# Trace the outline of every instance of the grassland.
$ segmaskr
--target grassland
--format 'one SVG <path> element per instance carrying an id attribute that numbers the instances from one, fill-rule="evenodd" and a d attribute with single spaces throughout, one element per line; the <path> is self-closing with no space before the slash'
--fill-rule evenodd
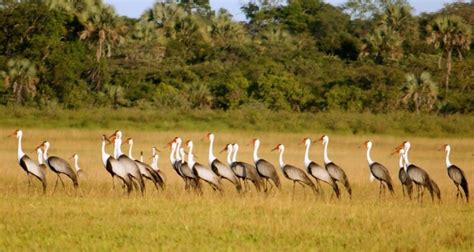
<path id="1" fill-rule="evenodd" d="M 377 134 L 401 136 L 445 137 L 474 137 L 474 115 L 453 115 L 441 116 L 400 112 L 398 113 L 381 114 L 338 112 L 311 113 L 277 112 L 264 109 L 248 108 L 232 111 L 198 110 L 192 111 L 128 108 L 113 110 L 106 108 L 67 110 L 52 107 L 40 109 L 17 107 L 0 107 L 0 127 L 22 127 L 50 129 L 64 128 L 89 129 L 118 128 L 124 129 L 168 131 L 172 130 L 189 131 L 266 131 L 291 133 L 318 132 L 335 133 L 341 135 L 354 135 Z"/>
<path id="2" fill-rule="evenodd" d="M 402 251 L 459 250 L 472 251 L 474 244 L 474 209 L 471 205 L 455 201 L 455 188 L 447 176 L 444 164 L 444 153 L 438 150 L 443 143 L 450 143 L 453 147 L 452 161 L 464 169 L 469 181 L 473 181 L 474 138 L 431 138 L 409 137 L 412 143 L 411 160 L 429 171 L 440 186 L 443 198 L 442 203 L 431 203 L 428 199 L 422 204 L 404 199 L 397 178 L 398 158 L 388 153 L 405 138 L 376 135 L 331 135 L 330 158 L 345 169 L 353 185 L 354 196 L 350 201 L 346 195 L 339 201 L 329 200 L 329 188 L 325 187 L 325 196 L 317 197 L 299 187 L 294 198 L 291 193 L 292 185 L 280 175 L 283 182 L 283 191 L 260 195 L 254 191 L 239 195 L 227 184 L 223 196 L 207 189 L 202 197 L 184 193 L 183 184 L 170 167 L 168 158 L 169 150 L 162 150 L 159 164 L 169 179 L 166 192 L 156 192 L 149 183 L 145 197 L 133 194 L 127 198 L 120 190 L 112 190 L 111 179 L 102 166 L 100 156 L 100 134 L 111 133 L 113 129 L 45 129 L 25 128 L 24 133 L 24 150 L 34 158 L 33 147 L 47 138 L 51 143 L 51 154 L 66 157 L 79 152 L 81 166 L 87 174 L 80 181 L 80 190 L 76 196 L 69 185 L 65 190 L 59 187 L 57 194 L 51 195 L 54 176 L 48 172 L 49 189 L 46 196 L 41 196 L 38 182 L 28 193 L 26 176 L 16 162 L 16 138 L 4 138 L 0 147 L 0 247 L 4 250 L 60 250 L 69 249 L 92 250 L 245 250 L 397 250 Z M 251 161 L 252 146 L 245 145 L 255 136 L 262 139 L 260 155 L 277 165 L 277 153 L 268 151 L 278 143 L 286 144 L 285 162 L 302 166 L 303 146 L 298 144 L 306 135 L 315 138 L 322 133 L 285 133 L 225 130 L 225 132 L 216 132 L 216 151 L 229 142 L 241 143 L 240 160 Z M 202 131 L 149 131 L 126 130 L 124 134 L 135 138 L 135 156 L 141 150 L 146 151 L 148 160 L 151 145 L 159 147 L 177 135 L 194 140 L 199 162 L 207 164 L 207 142 L 201 140 L 206 133 Z M 357 147 L 368 138 L 374 141 L 373 158 L 389 167 L 396 185 L 394 197 L 377 198 L 378 183 L 370 183 L 364 149 Z M 322 145 L 313 145 L 310 156 L 317 162 L 322 162 Z M 0 136 L 7 136 L 14 128 L 0 128 Z M 224 161 L 224 155 L 217 155 Z"/>

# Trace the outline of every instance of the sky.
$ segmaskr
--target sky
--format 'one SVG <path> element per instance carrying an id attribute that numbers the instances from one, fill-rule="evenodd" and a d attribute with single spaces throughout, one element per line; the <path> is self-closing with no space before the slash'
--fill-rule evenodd
<path id="1" fill-rule="evenodd" d="M 156 0 L 104 0 L 108 3 L 115 7 L 116 11 L 120 15 L 136 18 L 142 14 L 144 10 L 151 7 Z M 245 20 L 245 15 L 241 12 L 240 7 L 248 1 L 244 0 L 210 0 L 211 5 L 213 9 L 217 10 L 221 8 L 225 8 L 233 15 L 234 19 L 240 21 Z M 456 2 L 453 0 L 409 0 L 410 4 L 414 7 L 415 13 L 428 12 L 432 12 L 438 10 L 443 7 L 444 4 L 447 3 Z M 325 2 L 335 5 L 339 5 L 347 1 L 345 0 L 326 0 Z"/>

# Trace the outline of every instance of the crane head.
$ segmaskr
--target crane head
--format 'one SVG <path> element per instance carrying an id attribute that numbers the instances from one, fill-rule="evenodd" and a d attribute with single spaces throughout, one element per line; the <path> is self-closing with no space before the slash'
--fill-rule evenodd
<path id="1" fill-rule="evenodd" d="M 309 145 L 311 143 L 311 139 L 309 137 L 305 137 L 307 138 L 304 138 L 300 144 Z"/>
<path id="2" fill-rule="evenodd" d="M 322 135 L 320 138 L 312 142 L 315 143 L 321 141 L 323 142 L 323 144 L 329 141 L 329 137 L 326 135 Z"/>
<path id="3" fill-rule="evenodd" d="M 448 152 L 452 149 L 451 148 L 449 144 L 444 144 L 440 150 L 445 151 L 443 152 Z"/>
<path id="4" fill-rule="evenodd" d="M 284 148 L 282 144 L 279 144 L 275 146 L 271 151 L 280 150 L 280 151 Z"/>
<path id="5" fill-rule="evenodd" d="M 372 141 L 368 140 L 366 141 L 360 145 L 359 146 L 360 149 L 364 144 L 367 148 L 371 148 L 372 146 Z"/>
<path id="6" fill-rule="evenodd" d="M 232 144 L 227 144 L 223 149 L 218 152 L 221 153 L 225 151 L 231 152 L 232 150 Z"/>
<path id="7" fill-rule="evenodd" d="M 15 130 L 14 132 L 7 136 L 8 137 L 12 137 L 14 136 L 18 138 L 22 136 L 22 130 L 20 129 Z"/>
<path id="8" fill-rule="evenodd" d="M 126 139 L 121 145 L 127 144 L 132 145 L 133 143 L 133 139 L 129 137 L 129 138 Z"/>

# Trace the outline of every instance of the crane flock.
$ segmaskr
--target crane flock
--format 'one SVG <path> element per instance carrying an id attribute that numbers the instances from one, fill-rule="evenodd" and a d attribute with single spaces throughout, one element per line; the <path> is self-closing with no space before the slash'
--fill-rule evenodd
<path id="1" fill-rule="evenodd" d="M 170 148 L 169 160 L 172 168 L 184 183 L 184 190 L 188 192 L 194 192 L 199 195 L 203 194 L 203 187 L 206 183 L 213 191 L 223 192 L 223 183 L 230 183 L 238 193 L 251 191 L 250 181 L 258 192 L 271 192 L 275 186 L 280 191 L 282 186 L 275 166 L 268 161 L 259 157 L 258 152 L 261 143 L 259 139 L 253 139 L 253 164 L 237 160 L 237 153 L 240 146 L 236 143 L 229 143 L 219 152 L 227 152 L 226 160 L 227 164 L 219 160 L 214 154 L 214 144 L 215 136 L 212 132 L 206 136 L 209 141 L 208 158 L 208 167 L 196 161 L 193 151 L 194 146 L 191 140 L 185 141 L 186 152 L 183 146 L 183 141 L 180 137 L 176 137 L 165 146 Z M 167 178 L 158 165 L 159 151 L 156 147 L 152 147 L 151 164 L 144 163 L 143 152 L 140 152 L 140 159 L 135 159 L 132 152 L 134 143 L 132 137 L 122 141 L 122 131 L 118 130 L 109 136 L 101 135 L 101 157 L 104 168 L 112 176 L 112 185 L 115 190 L 115 178 L 118 178 L 124 191 L 129 195 L 133 190 L 138 191 L 143 195 L 146 191 L 146 181 L 152 183 L 158 192 L 166 189 Z M 322 184 L 326 184 L 332 189 L 331 198 L 335 197 L 339 199 L 342 195 L 338 184 L 342 185 L 347 192 L 349 198 L 352 198 L 352 188 L 348 177 L 343 168 L 335 164 L 328 156 L 329 137 L 325 135 L 314 141 L 308 138 L 303 139 L 302 143 L 305 147 L 303 163 L 304 167 L 300 168 L 295 165 L 285 163 L 284 159 L 285 145 L 279 144 L 271 150 L 279 152 L 278 164 L 284 177 L 293 183 L 293 196 L 295 193 L 297 183 L 304 188 L 309 187 L 316 196 L 324 193 Z M 71 180 L 74 189 L 79 188 L 79 179 L 85 179 L 84 172 L 79 165 L 79 155 L 74 153 L 70 159 L 74 162 L 74 169 L 65 159 L 55 156 L 48 156 L 50 141 L 44 141 L 36 147 L 38 163 L 23 152 L 22 145 L 23 131 L 19 129 L 9 135 L 18 138 L 17 160 L 20 166 L 27 174 L 28 182 L 28 190 L 31 186 L 31 177 L 35 178 L 41 183 L 43 193 L 46 193 L 47 184 L 46 175 L 48 168 L 57 175 L 53 193 L 57 190 L 59 180 L 65 189 L 64 176 Z M 405 141 L 391 154 L 399 154 L 399 171 L 398 176 L 404 197 L 412 198 L 415 187 L 417 201 L 422 202 L 426 189 L 429 193 L 432 201 L 441 201 L 441 193 L 439 187 L 426 170 L 410 162 L 408 156 L 411 146 L 411 142 Z M 371 154 L 373 141 L 366 141 L 361 146 L 366 146 L 366 155 L 370 180 L 379 182 L 379 197 L 384 196 L 387 189 L 392 196 L 394 192 L 394 185 L 389 170 L 382 164 L 373 160 Z M 448 176 L 456 187 L 456 197 L 469 201 L 469 187 L 463 170 L 450 162 L 451 145 L 444 145 L 442 149 L 446 155 L 446 167 Z M 312 143 L 322 142 L 324 165 L 320 165 L 309 158 L 309 151 Z M 122 145 L 129 145 L 128 155 L 121 152 Z M 106 152 L 106 147 L 112 144 L 114 148 L 112 155 Z"/>

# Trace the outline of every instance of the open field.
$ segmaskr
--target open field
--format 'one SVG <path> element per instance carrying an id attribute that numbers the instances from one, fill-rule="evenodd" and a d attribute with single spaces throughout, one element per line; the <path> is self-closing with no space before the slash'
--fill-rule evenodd
<path id="1" fill-rule="evenodd" d="M 301 250 L 412 250 L 419 251 L 442 250 L 459 250 L 472 251 L 474 244 L 474 209 L 471 203 L 456 202 L 455 188 L 447 175 L 444 163 L 444 152 L 438 150 L 442 144 L 449 143 L 452 147 L 451 161 L 464 169 L 472 191 L 474 168 L 474 138 L 429 138 L 409 137 L 412 144 L 410 160 L 428 171 L 441 188 L 443 203 L 432 203 L 426 196 L 423 204 L 403 199 L 398 180 L 398 156 L 388 156 L 394 148 L 406 138 L 377 135 L 366 136 L 330 135 L 329 157 L 346 170 L 353 187 L 353 199 L 349 200 L 344 191 L 341 201 L 329 200 L 329 187 L 324 187 L 326 195 L 317 198 L 307 190 L 305 196 L 299 186 L 294 199 L 291 194 L 292 185 L 279 173 L 284 190 L 264 195 L 253 191 L 238 195 L 228 183 L 222 196 L 207 189 L 202 197 L 184 193 L 183 184 L 171 168 L 168 161 L 169 150 L 163 150 L 161 146 L 179 134 L 185 139 L 193 139 L 198 162 L 207 164 L 207 141 L 200 141 L 207 132 L 143 131 L 124 130 L 124 137 L 134 137 L 134 154 L 137 158 L 140 150 L 146 151 L 148 160 L 151 146 L 158 146 L 162 151 L 159 164 L 169 180 L 166 192 L 156 192 L 149 183 L 146 196 L 142 197 L 134 193 L 128 198 L 118 189 L 113 191 L 110 177 L 102 166 L 100 156 L 100 136 L 104 133 L 110 134 L 114 129 L 33 129 L 25 128 L 22 146 L 27 154 L 36 159 L 33 148 L 46 139 L 51 142 L 50 154 L 66 157 L 79 152 L 81 168 L 87 173 L 80 182 L 80 190 L 76 197 L 69 183 L 65 191 L 60 185 L 56 194 L 51 195 L 55 177 L 48 173 L 49 186 L 47 196 L 41 196 L 39 183 L 35 181 L 33 190 L 28 193 L 26 176 L 16 161 L 17 139 L 4 137 L 0 149 L 0 247 L 6 250 L 54 249 L 135 250 L 143 249 L 254 250 L 296 249 Z M 285 162 L 302 167 L 304 146 L 299 144 L 305 136 L 316 138 L 322 134 L 284 133 L 227 130 L 216 134 L 215 154 L 228 142 L 238 142 L 241 146 L 238 159 L 250 162 L 252 146 L 245 145 L 258 136 L 262 141 L 259 155 L 277 165 L 278 153 L 268 151 L 280 142 L 286 145 Z M 397 194 L 378 199 L 378 183 L 370 183 L 364 148 L 357 147 L 369 138 L 375 142 L 371 157 L 389 167 Z M 322 164 L 322 145 L 312 145 L 310 158 Z M 6 136 L 15 129 L 3 127 L 0 131 L 0 136 Z M 217 154 L 218 158 L 224 162 L 225 154 Z"/>

